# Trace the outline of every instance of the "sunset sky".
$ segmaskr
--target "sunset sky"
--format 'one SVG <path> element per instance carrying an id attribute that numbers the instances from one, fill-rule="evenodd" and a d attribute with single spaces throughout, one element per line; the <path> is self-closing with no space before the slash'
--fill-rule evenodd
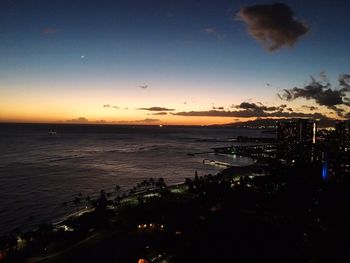
<path id="1" fill-rule="evenodd" d="M 345 0 L 329 1 L 284 1 L 282 5 L 272 6 L 270 1 L 104 1 L 62 1 L 2 0 L 0 4 L 0 122 L 76 122 L 89 123 L 102 122 L 124 124 L 212 124 L 227 123 L 259 117 L 312 117 L 349 118 L 349 97 L 350 49 L 349 20 L 350 1 Z M 320 83 L 309 86 L 310 76 L 314 76 Z M 326 76 L 332 85 L 332 89 L 327 93 Z M 338 83 L 339 75 L 343 81 Z"/>

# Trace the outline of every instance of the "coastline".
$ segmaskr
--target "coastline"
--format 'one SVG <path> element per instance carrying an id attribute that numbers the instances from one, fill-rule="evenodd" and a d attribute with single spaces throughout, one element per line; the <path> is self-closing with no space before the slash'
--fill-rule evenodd
<path id="1" fill-rule="evenodd" d="M 215 175 L 214 176 L 221 174 L 224 176 L 232 176 L 232 179 L 237 179 L 243 176 L 253 176 L 253 169 L 256 168 L 256 163 L 255 163 L 244 166 L 232 166 L 228 167 Z M 86 207 L 72 213 L 69 213 L 61 218 L 48 223 L 58 227 L 66 221 L 72 218 L 77 218 L 82 215 L 89 212 L 92 212 L 96 209 L 92 207 Z M 130 193 L 130 190 L 127 190 L 129 193 L 122 197 L 120 201 L 122 203 L 131 198 L 137 198 L 144 195 L 149 194 L 154 194 L 158 193 L 161 189 L 145 189 L 147 190 L 142 190 L 134 193 Z M 167 185 L 167 189 L 172 192 L 172 190 L 176 190 L 180 188 L 186 187 L 186 182 L 184 182 Z M 113 209 L 117 209 L 115 206 Z M 237 173 L 240 174 L 233 175 Z"/>
<path id="2" fill-rule="evenodd" d="M 80 217 L 84 214 L 89 212 L 93 212 L 96 208 L 84 206 L 76 211 L 68 213 L 56 219 L 51 220 L 46 224 L 51 224 L 55 227 L 59 227 L 64 224 L 67 220 Z M 255 163 L 244 166 L 230 166 L 222 170 L 215 175 L 221 174 L 225 176 L 233 176 L 234 173 L 241 173 L 233 177 L 247 176 L 251 176 L 253 172 L 253 168 L 255 167 L 256 163 Z M 160 189 L 148 189 L 139 191 L 134 193 L 130 193 L 131 189 L 125 191 L 125 196 L 122 196 L 120 202 L 124 203 L 127 199 L 134 198 L 148 194 L 153 194 L 157 193 Z M 171 191 L 176 189 L 185 187 L 187 182 L 183 181 L 185 182 L 176 183 L 169 185 L 167 185 L 167 189 Z M 25 232 L 34 231 L 38 230 L 38 226 L 27 229 Z M 96 193 L 95 196 L 99 196 Z M 116 209 L 116 207 L 113 208 Z"/>

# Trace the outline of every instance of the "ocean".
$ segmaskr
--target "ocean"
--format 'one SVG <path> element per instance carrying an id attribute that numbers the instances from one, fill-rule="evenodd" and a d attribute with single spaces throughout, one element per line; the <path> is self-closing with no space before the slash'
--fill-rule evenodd
<path id="1" fill-rule="evenodd" d="M 253 161 L 245 157 L 217 155 L 210 153 L 191 155 L 189 153 L 211 152 L 213 147 L 223 147 L 233 145 L 232 139 L 240 135 L 256 137 L 270 137 L 274 135 L 251 129 L 240 129 L 228 127 L 140 126 L 46 124 L 0 124 L 0 234 L 7 233 L 15 228 L 25 230 L 45 222 L 54 222 L 77 209 L 71 202 L 78 194 L 94 196 L 101 190 L 112 191 L 117 183 L 121 187 L 121 191 L 126 191 L 145 179 L 163 177 L 169 185 L 183 182 L 187 178 L 193 178 L 196 170 L 199 175 L 216 174 L 220 168 L 203 163 L 203 159 L 210 159 L 224 161 L 236 166 L 249 164 Z M 67 206 L 62 205 L 63 202 L 70 202 Z"/>

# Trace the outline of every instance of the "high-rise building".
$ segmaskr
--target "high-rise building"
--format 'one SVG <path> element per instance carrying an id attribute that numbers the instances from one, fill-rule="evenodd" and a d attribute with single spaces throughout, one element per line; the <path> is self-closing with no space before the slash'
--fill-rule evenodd
<path id="1" fill-rule="evenodd" d="M 335 128 L 334 135 L 335 139 L 336 147 L 338 147 L 338 150 L 342 152 L 343 151 L 347 151 L 350 146 L 350 139 L 349 132 L 350 132 L 348 123 L 344 121 L 340 121 L 336 123 Z"/>
<path id="2" fill-rule="evenodd" d="M 333 136 L 333 138 L 330 143 L 331 145 L 330 149 L 329 168 L 329 174 L 331 177 L 335 177 L 350 176 L 350 128 L 348 123 L 344 121 L 339 121 L 341 122 L 336 123 L 335 130 Z"/>
<path id="3" fill-rule="evenodd" d="M 309 163 L 314 160 L 313 145 L 316 140 L 316 122 L 305 119 L 300 119 L 296 121 L 282 122 L 278 122 L 277 127 L 277 136 L 278 140 L 277 153 L 279 160 L 287 164 L 302 163 Z"/>

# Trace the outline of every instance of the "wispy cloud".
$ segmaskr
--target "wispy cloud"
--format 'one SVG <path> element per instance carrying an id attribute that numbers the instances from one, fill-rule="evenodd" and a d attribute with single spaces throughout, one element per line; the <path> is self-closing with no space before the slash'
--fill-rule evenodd
<path id="1" fill-rule="evenodd" d="M 105 108 L 109 108 L 120 109 L 120 107 L 113 105 L 108 104 L 104 104 L 103 107 Z"/>
<path id="2" fill-rule="evenodd" d="M 225 35 L 221 33 L 220 33 L 215 29 L 212 27 L 206 27 L 201 30 L 204 34 L 210 35 L 214 37 L 219 40 L 223 40 L 225 37 Z"/>
<path id="3" fill-rule="evenodd" d="M 135 124 L 144 123 L 153 123 L 161 121 L 159 120 L 161 119 L 145 118 L 146 119 L 138 120 L 122 121 L 117 121 L 113 123 L 124 124 L 133 124 L 137 123 Z"/>
<path id="4" fill-rule="evenodd" d="M 274 3 L 276 4 L 256 5 L 250 6 L 241 8 L 241 9 L 237 14 L 237 18 L 243 21 L 247 26 L 249 34 L 258 41 L 262 43 L 265 48 L 270 51 L 275 51 L 285 46 L 292 46 L 303 36 L 309 31 L 308 25 L 296 19 L 292 10 L 289 6 L 283 3 Z"/>

